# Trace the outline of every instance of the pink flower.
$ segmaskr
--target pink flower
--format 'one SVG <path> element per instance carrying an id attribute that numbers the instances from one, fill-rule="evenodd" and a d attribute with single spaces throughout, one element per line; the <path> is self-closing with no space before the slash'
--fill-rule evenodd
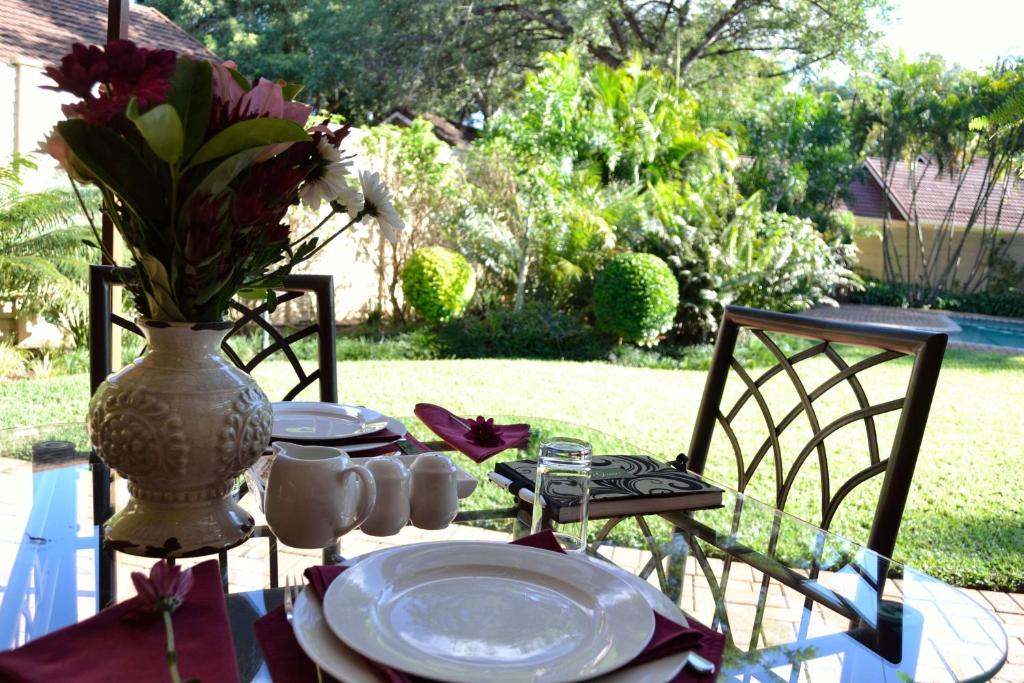
<path id="1" fill-rule="evenodd" d="M 50 133 L 40 144 L 39 151 L 49 155 L 59 162 L 61 166 L 72 179 L 81 182 L 88 182 L 78 171 L 73 164 L 73 154 L 67 143 L 60 134 L 59 129 L 55 126 Z"/>
<path id="2" fill-rule="evenodd" d="M 304 126 L 313 108 L 303 103 L 285 101 L 281 84 L 260 78 L 247 93 L 231 74 L 232 69 L 224 64 L 211 63 L 213 78 L 213 88 L 214 96 L 221 108 L 222 126 L 252 118 L 270 117 L 287 119 Z"/>
<path id="3" fill-rule="evenodd" d="M 471 440 L 475 444 L 483 446 L 494 446 L 500 444 L 501 438 L 493 418 L 486 418 L 479 416 L 475 419 L 469 420 L 470 429 L 467 431 L 465 436 Z"/>
<path id="4" fill-rule="evenodd" d="M 137 591 L 140 605 L 144 611 L 157 612 L 163 611 L 172 612 L 184 602 L 185 598 L 192 588 L 193 584 L 193 577 L 191 569 L 183 571 L 179 566 L 172 566 L 165 560 L 160 560 L 151 569 L 148 577 L 141 572 L 132 572 L 131 577 Z"/>

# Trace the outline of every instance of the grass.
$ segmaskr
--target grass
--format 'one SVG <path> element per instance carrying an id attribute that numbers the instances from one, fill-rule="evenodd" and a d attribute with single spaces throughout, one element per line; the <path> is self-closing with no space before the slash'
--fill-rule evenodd
<path id="1" fill-rule="evenodd" d="M 1024 470 L 1020 467 L 1024 425 L 1018 414 L 1024 404 L 1024 358 L 950 351 L 941 375 L 900 536 L 896 558 L 956 585 L 1024 591 Z M 537 416 L 582 425 L 618 439 L 584 431 L 604 452 L 627 449 L 626 443 L 668 459 L 686 448 L 705 378 L 705 371 L 627 367 L 606 363 L 511 360 L 466 360 L 380 361 L 346 361 L 339 365 L 340 400 L 369 405 L 394 415 L 408 416 L 418 401 L 436 402 L 462 414 Z M 0 383 L 0 428 L 79 420 L 85 414 L 88 398 L 86 375 Z M 832 529 L 857 540 L 865 540 L 880 482 L 875 479 L 845 501 Z M 833 477 L 846 476 L 867 464 L 863 425 L 841 429 L 828 440 Z M 787 509 L 811 521 L 820 515 L 815 463 L 802 469 Z M 872 401 L 879 402 L 902 395 L 910 365 L 905 362 L 894 369 L 868 372 L 863 381 Z M 723 438 L 716 441 L 709 462 L 708 474 L 724 482 L 736 482 L 734 460 Z M 288 367 L 281 362 L 260 367 L 256 376 L 271 397 L 280 397 L 287 388 Z M 794 404 L 795 394 L 773 379 L 764 390 L 776 419 Z M 737 425 L 742 442 L 756 446 L 763 438 L 756 415 L 745 409 Z M 757 497 L 770 499 L 772 468 L 762 467 L 750 486 Z M 505 494 L 483 482 L 477 495 L 480 505 L 507 506 Z M 821 400 L 822 425 L 851 407 L 845 399 Z M 808 435 L 806 420 L 795 423 L 784 442 L 788 453 Z M 883 456 L 896 423 L 883 419 L 878 423 Z M 811 386 L 829 371 L 823 364 L 811 362 L 805 369 Z M 552 430 L 566 430 L 565 425 L 530 421 Z M 490 462 L 473 468 L 479 476 L 493 468 Z M 731 382 L 726 397 L 737 388 Z"/>

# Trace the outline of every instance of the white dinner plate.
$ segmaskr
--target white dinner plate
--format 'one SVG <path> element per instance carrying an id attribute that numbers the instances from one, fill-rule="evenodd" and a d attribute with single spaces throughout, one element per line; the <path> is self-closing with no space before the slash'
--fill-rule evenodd
<path id="1" fill-rule="evenodd" d="M 295 600 L 292 623 L 296 639 L 302 649 L 313 662 L 335 679 L 349 683 L 381 683 L 385 680 L 367 660 L 347 646 L 332 633 L 326 623 L 320 601 L 311 587 L 306 587 Z"/>
<path id="2" fill-rule="evenodd" d="M 401 435 L 407 431 L 401 423 L 374 410 L 363 407 L 321 402 L 286 402 L 273 402 L 273 416 L 272 439 L 296 442 L 320 441 L 370 435 L 387 428 Z M 345 450 L 352 451 L 378 447 L 382 444 L 378 443 L 373 445 L 361 444 L 350 446 Z"/>
<path id="3" fill-rule="evenodd" d="M 579 681 L 607 673 L 632 660 L 646 645 L 655 629 L 652 609 L 637 588 L 615 574 L 582 559 L 533 548 L 497 543 L 463 541 L 409 545 L 381 551 L 356 564 L 332 583 L 325 596 L 323 610 L 328 626 L 345 644 L 366 657 L 416 675 L 460 683 L 508 683 L 525 680 L 548 683 Z"/>
<path id="4" fill-rule="evenodd" d="M 309 658 L 324 671 L 337 680 L 349 683 L 386 683 L 383 675 L 363 657 L 338 639 L 329 628 L 324 617 L 321 603 L 312 588 L 307 587 L 294 602 L 293 627 L 299 645 Z M 596 679 L 594 683 L 647 683 L 672 680 L 685 666 L 688 654 L 684 652 L 671 655 L 620 671 L 616 671 Z M 659 614 L 685 626 L 685 617 L 666 596 L 652 586 L 639 580 L 644 596 Z M 662 611 L 666 604 L 671 609 Z"/>

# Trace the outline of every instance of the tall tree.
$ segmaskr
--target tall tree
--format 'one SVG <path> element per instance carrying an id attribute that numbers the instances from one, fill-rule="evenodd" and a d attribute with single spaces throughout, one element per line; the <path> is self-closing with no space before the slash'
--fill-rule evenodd
<path id="1" fill-rule="evenodd" d="M 880 157 L 881 183 L 893 186 L 897 173 L 906 174 L 910 197 L 903 199 L 907 225 L 894 224 L 884 203 L 883 246 L 885 277 L 912 285 L 915 305 L 929 304 L 944 291 L 959 289 L 970 292 L 988 287 L 991 271 L 1004 260 L 1024 225 L 1024 216 L 1011 208 L 1011 195 L 1020 191 L 1018 176 L 1024 156 L 1024 128 L 1005 127 L 990 131 L 971 129 L 971 121 L 997 110 L 1006 95 L 1024 80 L 1024 64 L 999 65 L 983 73 L 948 67 L 936 56 L 910 63 L 901 57 L 884 59 L 877 73 L 854 80 L 859 102 L 854 114 L 870 154 Z M 949 179 L 948 206 L 935 226 L 922 217 L 921 204 L 940 200 L 920 194 L 926 178 Z M 958 217 L 957 206 L 967 210 L 966 221 Z M 978 249 L 966 249 L 974 241 Z"/>
<path id="2" fill-rule="evenodd" d="M 156 8 L 185 30 L 198 39 L 221 58 L 234 60 L 244 74 L 303 83 L 308 72 L 309 60 L 308 28 L 315 25 L 316 18 L 312 17 L 310 4 L 304 0 L 141 0 L 142 3 Z"/>
<path id="3" fill-rule="evenodd" d="M 202 40 L 223 58 L 235 59 L 244 72 L 303 81 L 316 104 L 358 120 L 381 116 L 400 106 L 436 111 L 452 118 L 478 110 L 489 116 L 522 84 L 524 74 L 541 66 L 540 54 L 574 47 L 594 61 L 615 67 L 638 55 L 678 81 L 713 96 L 759 77 L 784 76 L 822 62 L 849 57 L 871 43 L 873 18 L 884 14 L 887 0 L 724 0 L 554 0 L 454 2 L 447 0 L 146 0 Z"/>

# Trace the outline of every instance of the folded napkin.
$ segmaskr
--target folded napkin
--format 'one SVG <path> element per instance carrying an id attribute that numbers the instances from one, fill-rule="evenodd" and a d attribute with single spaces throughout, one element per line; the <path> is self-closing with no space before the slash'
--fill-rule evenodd
<path id="1" fill-rule="evenodd" d="M 502 451 L 525 444 L 530 438 L 530 424 L 494 425 L 492 419 L 483 424 L 485 418 L 479 417 L 475 420 L 460 418 L 444 408 L 433 404 L 421 403 L 415 406 L 414 413 L 426 426 L 451 447 L 463 453 L 478 463 Z M 474 429 L 478 422 L 480 426 Z"/>
<path id="2" fill-rule="evenodd" d="M 285 617 L 283 608 L 278 608 L 258 620 L 255 625 L 256 636 L 262 647 L 274 683 L 308 683 L 316 680 L 316 668 L 303 653 Z M 624 668 L 645 663 L 678 652 L 694 650 L 717 665 L 721 662 L 725 640 L 724 636 L 691 619 L 687 628 L 655 613 L 655 629 L 650 641 L 643 651 Z M 304 574 L 313 589 L 322 600 L 330 583 L 347 569 L 341 565 L 309 567 Z M 511 543 L 558 552 L 563 550 L 549 529 Z M 380 670 L 382 679 L 392 683 L 427 683 L 425 679 L 398 671 L 376 662 L 370 662 Z M 685 667 L 670 683 L 711 683 L 716 676 L 699 674 Z"/>
<path id="3" fill-rule="evenodd" d="M 17 649 L 0 653 L 0 680 L 13 683 L 71 681 L 78 683 L 104 683 L 129 678 L 134 681 L 169 681 L 164 622 L 159 615 L 142 613 L 137 596 L 106 609 L 90 618 L 32 641 Z M 193 567 L 194 583 L 184 602 L 172 615 L 181 679 L 197 678 L 205 682 L 239 681 L 233 641 L 217 561 L 210 560 Z"/>

